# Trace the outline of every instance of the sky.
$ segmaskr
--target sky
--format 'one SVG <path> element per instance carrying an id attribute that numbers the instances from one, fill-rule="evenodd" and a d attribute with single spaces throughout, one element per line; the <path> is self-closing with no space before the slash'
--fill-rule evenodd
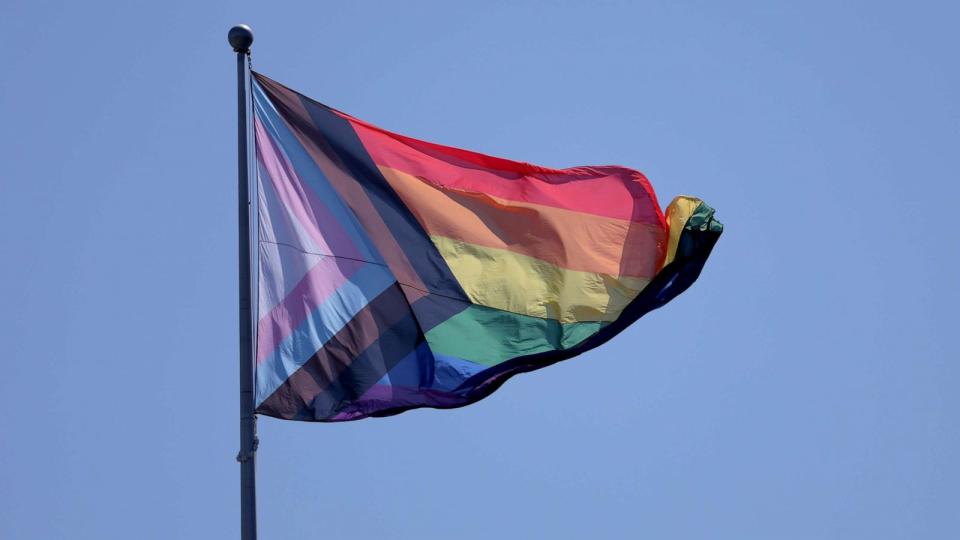
<path id="1" fill-rule="evenodd" d="M 715 208 L 726 229 L 697 284 L 669 305 L 646 316 L 608 344 L 569 361 L 513 379 L 485 401 L 454 411 L 417 410 L 393 417 L 332 425 L 261 419 L 257 478 L 260 538 L 438 538 L 911 539 L 960 537 L 960 357 L 956 354 L 958 157 L 960 146 L 960 90 L 955 27 L 960 5 L 949 2 L 161 2 L 65 2 L 6 0 L 0 8 L 0 229 L 0 367 L 0 537 L 7 539 L 202 539 L 239 537 L 236 297 L 236 60 L 225 39 L 231 25 L 243 22 L 254 27 L 253 67 L 296 90 L 380 126 L 416 137 L 552 167 L 617 163 L 645 171 L 664 205 L 677 193 L 696 195 Z"/>

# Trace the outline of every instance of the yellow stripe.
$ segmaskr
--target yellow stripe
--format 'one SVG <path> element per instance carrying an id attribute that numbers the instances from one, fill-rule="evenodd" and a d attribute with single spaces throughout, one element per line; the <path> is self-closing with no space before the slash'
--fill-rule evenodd
<path id="1" fill-rule="evenodd" d="M 685 225 L 687 221 L 696 209 L 703 202 L 699 199 L 694 197 L 680 195 L 674 198 L 672 202 L 668 205 L 667 210 L 665 215 L 668 229 L 668 240 L 667 253 L 662 266 L 665 266 L 674 260 L 680 237 Z"/>
<path id="2" fill-rule="evenodd" d="M 441 236 L 430 237 L 471 300 L 477 304 L 524 315 L 557 320 L 563 323 L 591 321 L 613 321 L 623 309 L 647 284 L 650 280 L 633 277 L 619 277 L 602 274 L 564 269 L 545 261 L 503 249 L 480 246 Z"/>

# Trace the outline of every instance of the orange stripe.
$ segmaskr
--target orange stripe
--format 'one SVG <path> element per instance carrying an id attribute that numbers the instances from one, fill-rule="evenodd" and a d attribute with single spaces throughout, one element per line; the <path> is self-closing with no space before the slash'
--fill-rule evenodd
<path id="1" fill-rule="evenodd" d="M 508 250 L 548 262 L 561 268 L 607 275 L 652 278 L 658 270 L 665 250 L 665 232 L 658 226 L 605 217 L 525 202 L 509 201 L 487 194 L 441 188 L 404 172 L 380 166 L 381 172 L 430 235 L 457 239 L 470 244 Z"/>

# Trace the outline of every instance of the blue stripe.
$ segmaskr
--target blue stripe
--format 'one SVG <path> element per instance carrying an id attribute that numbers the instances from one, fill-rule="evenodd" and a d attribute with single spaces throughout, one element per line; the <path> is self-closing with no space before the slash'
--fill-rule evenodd
<path id="1" fill-rule="evenodd" d="M 411 388 L 418 388 L 452 392 L 465 381 L 488 367 L 471 361 L 452 356 L 435 354 L 430 351 L 427 344 L 423 344 L 416 350 L 409 354 L 380 379 L 377 384 L 384 385 L 393 385 Z"/>
<path id="2" fill-rule="evenodd" d="M 481 365 L 471 361 L 452 356 L 434 354 L 436 361 L 434 381 L 432 388 L 439 390 L 451 392 L 457 388 L 465 381 L 476 374 L 488 369 L 488 366 Z"/>

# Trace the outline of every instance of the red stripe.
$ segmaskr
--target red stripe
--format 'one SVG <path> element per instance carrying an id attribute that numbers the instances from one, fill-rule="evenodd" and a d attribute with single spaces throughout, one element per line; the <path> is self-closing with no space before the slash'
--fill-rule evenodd
<path id="1" fill-rule="evenodd" d="M 552 169 L 418 140 L 387 131 L 341 112 L 335 112 L 350 122 L 374 161 L 379 165 L 394 168 L 444 187 L 490 194 L 509 200 L 541 204 L 585 213 L 631 221 L 665 226 L 664 218 L 651 185 L 642 172 L 618 166 L 577 167 L 566 169 Z"/>

